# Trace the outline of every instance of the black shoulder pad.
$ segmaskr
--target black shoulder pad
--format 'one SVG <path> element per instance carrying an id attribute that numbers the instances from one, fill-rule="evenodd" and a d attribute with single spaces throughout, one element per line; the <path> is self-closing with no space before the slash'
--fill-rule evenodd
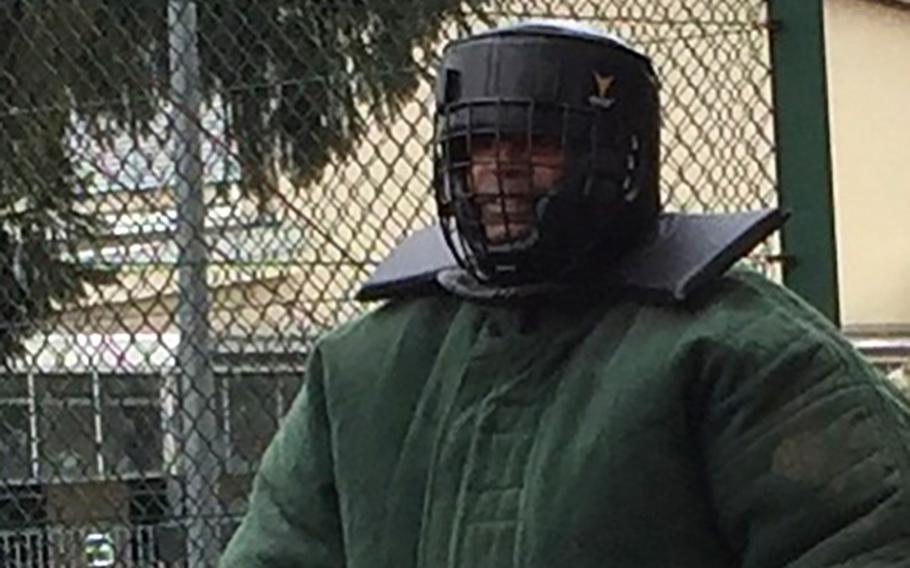
<path id="1" fill-rule="evenodd" d="M 449 249 L 438 225 L 431 225 L 409 236 L 394 249 L 386 259 L 382 261 L 356 295 L 356 300 L 363 301 L 422 296 L 442 292 L 437 283 L 437 275 L 440 271 L 456 267 L 457 263 Z"/>

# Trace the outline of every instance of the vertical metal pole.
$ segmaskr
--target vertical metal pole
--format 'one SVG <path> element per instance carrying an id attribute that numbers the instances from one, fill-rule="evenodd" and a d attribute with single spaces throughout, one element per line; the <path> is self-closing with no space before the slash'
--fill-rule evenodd
<path id="1" fill-rule="evenodd" d="M 93 440 L 96 446 L 95 459 L 95 465 L 98 477 L 104 477 L 106 465 L 104 459 L 104 454 L 103 450 L 104 444 L 103 432 L 104 432 L 102 415 L 103 411 L 100 378 L 98 371 L 97 361 L 92 361 L 92 370 L 91 374 L 92 384 L 92 402 L 91 406 L 93 415 L 94 433 Z M 112 469 L 117 465 L 113 463 L 109 465 Z"/>
<path id="2" fill-rule="evenodd" d="M 206 280 L 208 255 L 203 229 L 206 215 L 202 170 L 199 123 L 201 100 L 200 66 L 197 39 L 197 14 L 194 0 L 170 0 L 168 6 L 172 102 L 176 110 L 173 124 L 174 144 L 175 182 L 178 205 L 177 209 L 178 279 L 179 294 L 177 320 L 181 335 L 177 354 L 180 402 L 178 406 L 182 435 L 180 458 L 183 486 L 182 505 L 186 521 L 187 565 L 193 567 L 216 566 L 219 551 L 217 486 L 219 480 L 218 437 L 215 410 L 215 387 L 210 355 L 208 314 L 210 302 Z"/>
<path id="3" fill-rule="evenodd" d="M 837 325 L 840 319 L 836 242 L 832 188 L 832 175 L 825 47 L 823 0 L 769 0 L 770 17 L 773 23 L 771 49 L 773 72 L 778 181 L 780 203 L 793 214 L 781 233 L 785 255 L 784 278 L 788 286 L 813 304 Z"/>
<path id="4" fill-rule="evenodd" d="M 27 376 L 28 382 L 30 443 L 30 454 L 31 458 L 30 471 L 32 476 L 36 479 L 40 479 L 40 457 L 38 437 L 38 414 L 37 395 L 34 370 L 29 370 Z"/>

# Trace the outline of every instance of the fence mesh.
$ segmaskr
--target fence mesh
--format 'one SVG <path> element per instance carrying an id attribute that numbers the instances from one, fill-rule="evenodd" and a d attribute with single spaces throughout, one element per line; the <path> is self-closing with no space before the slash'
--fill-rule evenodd
<path id="1" fill-rule="evenodd" d="M 108 566 L 195 566 L 212 564 L 244 511 L 252 473 L 301 382 L 306 350 L 315 336 L 364 309 L 350 299 L 371 268 L 404 234 L 430 221 L 431 79 L 445 40 L 520 17 L 560 17 L 617 32 L 653 57 L 664 88 L 663 191 L 669 209 L 707 211 L 748 209 L 775 204 L 769 25 L 764 0 L 575 0 L 417 1 L 217 0 L 194 4 L 189 0 L 10 0 L 0 4 L 0 346 L 5 367 L 0 385 L 0 566 Z M 772 241 L 757 252 L 756 264 L 775 274 L 765 259 L 777 249 Z"/>

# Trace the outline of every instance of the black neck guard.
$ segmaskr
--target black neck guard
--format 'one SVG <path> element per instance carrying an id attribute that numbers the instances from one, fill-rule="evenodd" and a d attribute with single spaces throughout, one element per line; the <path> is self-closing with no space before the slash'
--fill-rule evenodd
<path id="1" fill-rule="evenodd" d="M 777 209 L 731 214 L 661 214 L 657 232 L 648 242 L 631 251 L 614 264 L 605 268 L 604 286 L 645 295 L 664 301 L 684 301 L 702 287 L 718 279 L 736 262 L 783 225 L 787 216 Z M 421 230 L 404 240 L 377 268 L 355 297 L 361 301 L 408 298 L 449 292 L 473 301 L 501 301 L 566 292 L 565 286 L 542 284 L 538 285 L 501 288 L 467 280 L 460 272 L 437 224 Z"/>

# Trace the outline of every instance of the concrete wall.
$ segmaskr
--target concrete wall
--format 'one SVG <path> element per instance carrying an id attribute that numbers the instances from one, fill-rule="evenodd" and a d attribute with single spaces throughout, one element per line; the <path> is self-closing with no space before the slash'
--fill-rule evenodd
<path id="1" fill-rule="evenodd" d="M 839 271 L 843 322 L 851 328 L 888 328 L 910 332 L 910 9 L 868 0 L 825 0 L 835 193 L 835 208 L 839 257 Z"/>

